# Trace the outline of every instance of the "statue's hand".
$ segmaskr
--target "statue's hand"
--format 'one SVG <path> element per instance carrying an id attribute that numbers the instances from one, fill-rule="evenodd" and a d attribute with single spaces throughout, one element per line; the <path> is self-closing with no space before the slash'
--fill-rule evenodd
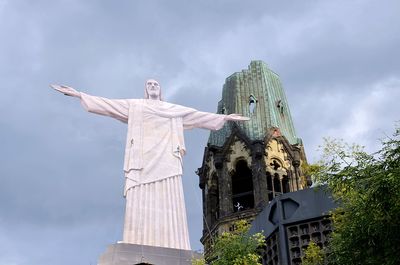
<path id="1" fill-rule="evenodd" d="M 65 95 L 74 97 L 81 98 L 81 96 L 80 92 L 77 91 L 71 87 L 62 85 L 53 85 L 55 84 L 49 86 L 53 87 L 52 88 L 64 94 Z"/>
<path id="2" fill-rule="evenodd" d="M 230 114 L 226 116 L 225 115 L 225 120 L 236 121 L 247 121 L 251 119 L 248 117 L 243 116 L 239 114 Z"/>

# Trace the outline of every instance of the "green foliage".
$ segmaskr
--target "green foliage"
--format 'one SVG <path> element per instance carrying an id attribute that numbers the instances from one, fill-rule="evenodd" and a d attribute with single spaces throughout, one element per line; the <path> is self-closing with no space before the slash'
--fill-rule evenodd
<path id="1" fill-rule="evenodd" d="M 302 265 L 323 265 L 324 263 L 324 252 L 314 241 L 310 241 L 310 242 L 306 250 L 305 249 L 305 254 L 303 258 L 302 256 Z"/>
<path id="2" fill-rule="evenodd" d="M 317 173 L 321 171 L 321 165 L 317 164 L 312 164 L 302 163 L 301 166 L 302 171 L 304 175 L 309 176 L 313 176 L 317 174 Z"/>
<path id="3" fill-rule="evenodd" d="M 304 182 L 306 182 L 308 177 L 311 177 L 312 182 L 315 183 L 316 179 L 315 180 L 315 175 L 316 175 L 321 171 L 321 167 L 323 167 L 319 164 L 309 164 L 305 162 L 301 164 L 301 167 L 303 175 L 302 177 Z"/>
<path id="4" fill-rule="evenodd" d="M 249 235 L 248 233 L 250 226 L 247 221 L 241 220 L 235 223 L 235 230 L 232 232 L 224 232 L 221 236 L 217 237 L 213 246 L 211 257 L 211 265 L 260 265 L 261 256 L 259 255 L 257 250 L 265 244 L 265 238 L 262 233 L 257 233 L 253 235 Z"/>
<path id="5" fill-rule="evenodd" d="M 192 261 L 192 265 L 206 265 L 205 259 L 203 258 L 201 259 L 193 259 Z"/>
<path id="6" fill-rule="evenodd" d="M 349 145 L 337 140 L 325 140 L 323 161 L 319 164 L 319 172 L 314 172 L 313 176 L 318 183 L 327 184 L 335 199 L 339 201 L 341 207 L 335 210 L 332 215 L 334 230 L 330 244 L 328 258 L 330 264 L 346 265 L 351 264 L 371 264 L 394 265 L 399 264 L 400 242 L 400 133 L 398 129 L 393 137 L 383 142 L 383 148 L 375 154 L 367 154 L 359 145 Z"/>

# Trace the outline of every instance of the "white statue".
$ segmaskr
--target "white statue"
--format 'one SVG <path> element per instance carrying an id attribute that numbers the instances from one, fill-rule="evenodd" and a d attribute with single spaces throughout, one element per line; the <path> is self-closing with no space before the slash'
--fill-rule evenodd
<path id="1" fill-rule="evenodd" d="M 145 99 L 110 99 L 88 95 L 67 86 L 50 85 L 56 90 L 68 96 L 80 98 L 82 105 L 87 111 L 102 115 L 109 116 L 128 124 L 128 129 L 125 152 L 124 170 L 126 178 L 124 192 L 126 200 L 125 220 L 122 242 L 136 244 L 190 250 L 190 246 L 187 223 L 181 178 L 182 174 L 182 158 L 185 153 L 185 149 L 183 133 L 183 129 L 200 128 L 215 130 L 221 129 L 226 120 L 243 121 L 249 119 L 237 114 L 223 115 L 198 111 L 194 109 L 162 101 L 160 84 L 155 80 L 151 79 L 146 81 L 145 90 Z"/>

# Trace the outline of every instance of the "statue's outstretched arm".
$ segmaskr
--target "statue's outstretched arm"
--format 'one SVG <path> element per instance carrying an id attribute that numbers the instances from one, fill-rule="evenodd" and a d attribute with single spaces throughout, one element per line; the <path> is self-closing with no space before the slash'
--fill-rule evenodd
<path id="1" fill-rule="evenodd" d="M 110 99 L 101 97 L 93 96 L 77 91 L 69 86 L 59 85 L 51 85 L 52 88 L 68 96 L 76 97 L 80 99 L 83 106 L 87 111 L 98 114 L 106 116 L 112 117 L 126 123 L 128 122 L 129 108 L 129 103 L 127 99 Z"/>
<path id="2" fill-rule="evenodd" d="M 184 116 L 183 117 L 183 124 L 185 129 L 202 128 L 212 130 L 220 130 L 226 121 L 246 121 L 250 119 L 239 114 L 232 114 L 228 115 L 211 113 L 198 111 L 194 111 Z"/>
<path id="3" fill-rule="evenodd" d="M 230 114 L 225 116 L 225 120 L 234 121 L 248 121 L 251 119 L 248 117 L 244 116 L 240 114 Z"/>
<path id="4" fill-rule="evenodd" d="M 57 91 L 58 91 L 64 94 L 65 95 L 74 97 L 81 98 L 81 96 L 80 92 L 77 91 L 71 87 L 63 85 L 60 85 L 52 84 L 51 87 Z"/>

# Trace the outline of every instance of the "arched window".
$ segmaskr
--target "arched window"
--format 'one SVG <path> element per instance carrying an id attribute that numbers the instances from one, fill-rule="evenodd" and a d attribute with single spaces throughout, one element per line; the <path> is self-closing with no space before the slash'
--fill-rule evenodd
<path id="1" fill-rule="evenodd" d="M 215 172 L 212 176 L 210 184 L 211 184 L 208 190 L 208 204 L 211 224 L 210 225 L 214 224 L 219 218 L 219 198 L 218 179 L 216 174 Z"/>
<path id="2" fill-rule="evenodd" d="M 249 100 L 249 110 L 250 114 L 253 114 L 255 112 L 257 100 L 253 95 L 250 95 Z"/>
<path id="3" fill-rule="evenodd" d="M 221 114 L 227 114 L 227 111 L 224 105 L 221 110 Z"/>
<path id="4" fill-rule="evenodd" d="M 274 189 L 275 193 L 279 193 L 283 192 L 281 190 L 280 179 L 278 174 L 276 173 L 274 176 L 273 182 L 274 184 Z"/>
<path id="5" fill-rule="evenodd" d="M 278 108 L 280 113 L 283 114 L 284 114 L 284 104 L 282 100 L 278 100 L 276 104 L 277 108 Z"/>
<path id="6" fill-rule="evenodd" d="M 253 187 L 252 174 L 251 170 L 248 166 L 246 161 L 240 159 L 236 164 L 235 171 L 232 177 L 232 200 L 234 212 L 241 211 L 249 209 L 254 208 L 254 200 Z"/>
<path id="7" fill-rule="evenodd" d="M 290 191 L 289 182 L 288 176 L 284 175 L 282 179 L 282 183 L 283 193 L 286 193 Z"/>
<path id="8" fill-rule="evenodd" d="M 267 171 L 266 174 L 267 184 L 268 200 L 270 201 L 274 198 L 272 182 L 272 177 L 271 173 Z"/>
<path id="9" fill-rule="evenodd" d="M 290 188 L 289 179 L 288 175 L 280 175 L 277 173 L 270 174 L 272 173 L 268 171 L 266 173 L 267 186 L 268 200 L 270 201 L 277 196 L 283 193 L 285 193 L 290 192 Z"/>

